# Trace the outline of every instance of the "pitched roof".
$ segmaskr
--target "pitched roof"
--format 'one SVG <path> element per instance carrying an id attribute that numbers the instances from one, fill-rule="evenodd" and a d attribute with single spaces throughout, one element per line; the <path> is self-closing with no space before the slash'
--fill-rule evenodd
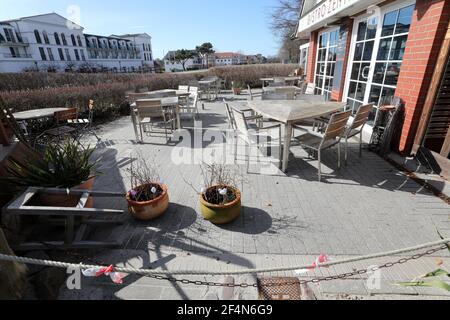
<path id="1" fill-rule="evenodd" d="M 14 22 L 19 21 L 26 20 L 30 20 L 34 18 L 38 18 L 42 17 L 55 15 L 56 16 L 67 21 L 68 21 L 80 29 L 84 29 L 83 27 L 72 21 L 55 12 L 50 12 L 52 13 L 47 13 L 43 14 L 28 16 L 14 19 L 2 21 L 4 23 Z"/>
<path id="2" fill-rule="evenodd" d="M 230 52 L 217 52 L 219 53 L 215 53 L 216 58 L 220 59 L 231 58 L 236 57 L 234 56 L 238 56 L 242 55 L 240 53 Z"/>

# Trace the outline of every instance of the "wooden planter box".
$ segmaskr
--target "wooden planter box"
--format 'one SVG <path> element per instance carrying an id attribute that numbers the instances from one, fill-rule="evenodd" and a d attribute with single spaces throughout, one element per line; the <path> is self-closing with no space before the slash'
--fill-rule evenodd
<path id="1" fill-rule="evenodd" d="M 10 128 L 5 124 L 1 121 L 0 122 L 0 144 L 4 145 L 6 146 L 11 144 L 13 136 L 13 132 L 11 128 Z"/>

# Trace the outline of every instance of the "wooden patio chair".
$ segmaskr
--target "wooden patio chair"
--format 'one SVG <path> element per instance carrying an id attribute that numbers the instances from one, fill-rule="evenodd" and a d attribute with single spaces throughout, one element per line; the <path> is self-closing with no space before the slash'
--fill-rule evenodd
<path id="1" fill-rule="evenodd" d="M 299 129 L 305 132 L 305 133 L 294 138 L 300 143 L 300 145 L 304 148 L 318 153 L 318 174 L 319 182 L 321 182 L 322 174 L 321 166 L 322 156 L 322 151 L 333 147 L 337 144 L 338 148 L 338 167 L 341 168 L 341 140 L 347 128 L 348 121 L 351 115 L 351 111 L 346 111 L 333 114 L 324 133 L 322 135 L 321 133 L 309 130 L 305 130 L 305 128 L 294 125 L 294 129 Z"/>
<path id="2" fill-rule="evenodd" d="M 136 100 L 136 108 L 134 109 L 136 120 L 136 124 L 139 128 L 141 140 L 141 142 L 144 142 L 143 135 L 144 129 L 150 124 L 150 132 L 154 132 L 153 127 L 154 124 L 163 124 L 165 133 L 166 140 L 169 141 L 168 134 L 168 126 L 169 124 L 172 131 L 175 125 L 175 120 L 172 109 L 163 109 L 160 100 Z"/>

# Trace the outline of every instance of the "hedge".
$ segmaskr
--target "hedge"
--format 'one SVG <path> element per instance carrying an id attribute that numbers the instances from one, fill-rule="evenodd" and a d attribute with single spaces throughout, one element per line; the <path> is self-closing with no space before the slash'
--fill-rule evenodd
<path id="1" fill-rule="evenodd" d="M 14 112 L 40 108 L 71 106 L 75 106 L 83 109 L 91 98 L 96 101 L 96 109 L 97 115 L 103 114 L 119 114 L 128 110 L 125 100 L 126 91 L 136 91 L 140 89 L 157 90 L 171 88 L 175 89 L 180 85 L 187 84 L 193 80 L 197 80 L 205 76 L 214 75 L 226 80 L 228 86 L 234 81 L 254 87 L 261 86 L 260 78 L 271 76 L 288 76 L 298 65 L 263 65 L 217 67 L 204 71 L 180 73 L 152 74 L 129 74 L 125 75 L 115 74 L 58 74 L 36 73 L 8 74 L 0 74 L 0 93 L 8 107 L 13 108 Z"/>

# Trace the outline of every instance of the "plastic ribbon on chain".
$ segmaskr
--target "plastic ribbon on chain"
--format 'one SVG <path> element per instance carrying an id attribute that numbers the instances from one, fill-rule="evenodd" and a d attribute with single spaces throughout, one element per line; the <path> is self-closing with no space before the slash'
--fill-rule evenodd
<path id="1" fill-rule="evenodd" d="M 114 269 L 112 265 L 108 266 L 110 267 L 96 268 L 86 269 L 82 270 L 83 275 L 87 277 L 99 277 L 103 275 L 108 276 L 110 277 L 112 281 L 116 284 L 122 284 L 123 282 L 123 275 L 114 271 Z"/>
<path id="2" fill-rule="evenodd" d="M 326 263 L 332 260 L 330 257 L 324 254 L 321 254 L 321 255 L 317 257 L 315 261 L 313 262 L 311 266 L 306 269 L 302 269 L 298 270 L 295 271 L 296 274 L 302 274 L 307 273 L 320 267 L 321 264 Z"/>

